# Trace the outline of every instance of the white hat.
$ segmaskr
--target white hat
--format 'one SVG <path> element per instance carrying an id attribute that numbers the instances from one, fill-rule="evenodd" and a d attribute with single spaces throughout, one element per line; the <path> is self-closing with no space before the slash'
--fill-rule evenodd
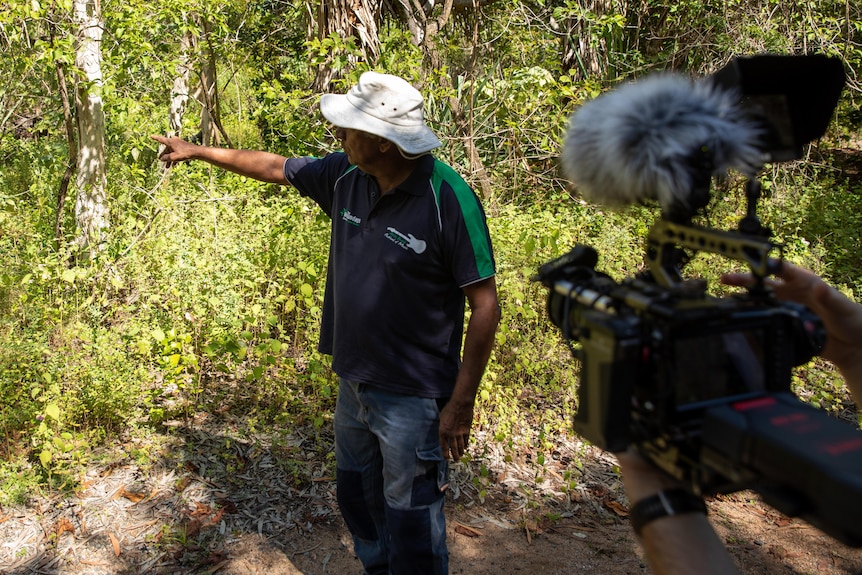
<path id="1" fill-rule="evenodd" d="M 326 94 L 322 96 L 320 103 L 321 112 L 326 119 L 338 127 L 358 130 L 380 136 L 394 143 L 406 153 L 412 155 L 425 153 L 442 145 L 436 136 L 424 122 L 423 113 L 423 97 L 414 87 L 400 77 L 368 71 L 362 74 L 358 83 L 345 95 Z"/>

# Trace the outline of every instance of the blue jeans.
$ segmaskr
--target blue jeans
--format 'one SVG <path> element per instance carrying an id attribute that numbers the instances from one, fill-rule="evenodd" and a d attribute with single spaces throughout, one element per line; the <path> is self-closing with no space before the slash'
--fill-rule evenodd
<path id="1" fill-rule="evenodd" d="M 443 506 L 445 489 L 448 484 L 448 462 L 444 459 L 439 442 L 439 409 L 436 400 L 390 393 L 366 384 L 352 382 L 341 378 L 334 422 L 337 471 L 337 498 L 341 513 L 353 537 L 355 554 L 362 561 L 366 575 L 444 575 L 448 573 L 448 557 Z"/>

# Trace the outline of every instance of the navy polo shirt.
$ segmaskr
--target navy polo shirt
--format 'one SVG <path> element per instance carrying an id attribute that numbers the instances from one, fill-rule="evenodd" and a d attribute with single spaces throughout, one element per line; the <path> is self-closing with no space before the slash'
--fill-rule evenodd
<path id="1" fill-rule="evenodd" d="M 435 398 L 450 397 L 460 365 L 460 354 L 464 323 L 465 297 L 461 288 L 495 275 L 495 264 L 484 212 L 476 195 L 452 168 L 429 155 L 421 157 L 413 174 L 391 193 L 381 197 L 376 180 L 349 163 L 345 153 L 334 153 L 321 158 L 292 158 L 284 163 L 285 178 L 304 196 L 312 198 L 331 219 L 331 238 L 319 350 L 332 356 L 333 369 L 340 377 L 377 386 L 393 392 Z"/>

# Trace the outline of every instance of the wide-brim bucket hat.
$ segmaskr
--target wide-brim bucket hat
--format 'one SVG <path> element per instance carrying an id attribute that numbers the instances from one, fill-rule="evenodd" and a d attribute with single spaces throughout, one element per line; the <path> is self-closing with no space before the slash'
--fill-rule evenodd
<path id="1" fill-rule="evenodd" d="M 442 145 L 439 139 L 425 123 L 423 112 L 424 97 L 413 86 L 398 76 L 368 71 L 362 74 L 357 84 L 351 88 L 347 94 L 326 94 L 321 97 L 320 106 L 321 112 L 326 119 L 337 127 L 359 130 L 382 137 L 392 142 L 407 154 L 413 155 L 422 154 Z"/>

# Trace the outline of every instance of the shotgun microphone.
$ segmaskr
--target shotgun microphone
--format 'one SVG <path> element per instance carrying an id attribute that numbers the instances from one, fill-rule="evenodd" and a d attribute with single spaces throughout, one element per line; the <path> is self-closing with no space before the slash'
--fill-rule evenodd
<path id="1" fill-rule="evenodd" d="M 564 176 L 571 181 L 587 200 L 612 208 L 657 199 L 665 219 L 685 224 L 709 201 L 710 178 L 732 168 L 750 177 L 758 172 L 766 160 L 761 143 L 765 130 L 761 121 L 741 107 L 739 91 L 721 85 L 710 78 L 696 79 L 665 71 L 622 85 L 584 104 L 570 118 L 561 153 L 561 168 Z"/>

